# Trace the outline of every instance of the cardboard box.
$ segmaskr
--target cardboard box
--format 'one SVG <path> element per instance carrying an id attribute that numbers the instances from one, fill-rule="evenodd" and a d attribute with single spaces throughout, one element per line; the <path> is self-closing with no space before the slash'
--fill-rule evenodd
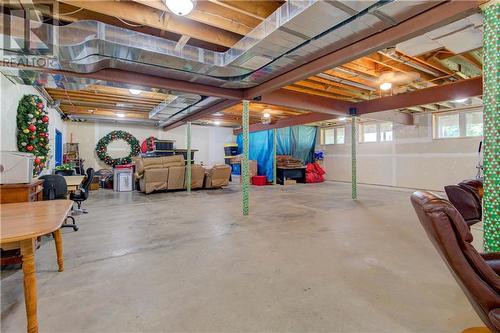
<path id="1" fill-rule="evenodd" d="M 285 180 L 283 185 L 294 185 L 298 182 L 296 180 L 292 179 L 287 179 Z"/>
<path id="2" fill-rule="evenodd" d="M 257 161 L 253 160 L 249 160 L 249 175 L 250 181 L 252 177 L 258 175 L 258 168 Z M 242 177 L 240 177 L 240 184 L 242 181 Z"/>

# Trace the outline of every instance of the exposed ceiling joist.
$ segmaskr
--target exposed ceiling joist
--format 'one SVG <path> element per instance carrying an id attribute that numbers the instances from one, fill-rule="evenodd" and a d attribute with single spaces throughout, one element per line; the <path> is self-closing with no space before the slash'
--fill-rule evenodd
<path id="1" fill-rule="evenodd" d="M 207 1 L 198 1 L 192 12 L 185 17 L 188 19 L 238 34 L 243 36 L 249 33 L 261 21 L 249 16 Z M 158 10 L 167 11 L 167 8 L 163 0 L 133 0 L 136 2 L 141 4 Z"/>
<path id="2" fill-rule="evenodd" d="M 429 88 L 422 89 L 396 95 L 355 103 L 353 106 L 357 108 L 358 115 L 389 110 L 393 110 L 441 102 L 448 101 L 460 98 L 468 98 L 482 95 L 482 77 L 478 77 L 472 79 L 455 82 Z"/>
<path id="3" fill-rule="evenodd" d="M 145 6 L 136 2 L 124 1 L 119 2 L 115 1 L 93 1 L 71 0 L 61 0 L 61 2 L 101 14 L 113 16 L 134 24 L 139 24 L 163 30 L 167 30 L 182 35 L 186 35 L 196 39 L 217 44 L 228 47 L 233 46 L 242 36 L 240 35 L 207 25 L 198 22 L 194 22 L 182 17 L 172 15 L 168 12 Z"/>

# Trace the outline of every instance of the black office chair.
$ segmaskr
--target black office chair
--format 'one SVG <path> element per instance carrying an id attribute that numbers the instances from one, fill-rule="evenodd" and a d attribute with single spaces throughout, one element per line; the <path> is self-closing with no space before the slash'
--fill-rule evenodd
<path id="1" fill-rule="evenodd" d="M 86 172 L 87 176 L 77 192 L 70 194 L 70 199 L 76 202 L 78 206 L 78 209 L 81 210 L 81 205 L 83 201 L 87 200 L 87 199 L 89 195 L 89 187 L 93 179 L 94 175 L 94 169 L 92 168 L 88 168 Z M 84 209 L 83 211 L 82 209 L 83 213 L 87 213 Z"/>
<path id="2" fill-rule="evenodd" d="M 66 199 L 67 197 L 67 185 L 65 180 L 63 176 L 57 175 L 45 175 L 38 178 L 45 180 L 44 181 L 43 186 L 43 200 L 47 200 Z M 65 223 L 60 227 L 72 227 L 74 231 L 78 231 L 78 227 L 75 220 L 73 216 L 67 216 L 66 219 L 70 219 L 72 222 L 71 224 Z"/>

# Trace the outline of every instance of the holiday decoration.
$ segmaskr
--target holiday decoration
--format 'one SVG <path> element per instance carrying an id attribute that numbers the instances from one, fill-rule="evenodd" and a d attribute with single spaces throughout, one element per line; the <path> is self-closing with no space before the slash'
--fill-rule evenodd
<path id="1" fill-rule="evenodd" d="M 47 164 L 41 161 L 46 161 L 49 153 L 48 125 L 49 119 L 48 115 L 42 100 L 38 95 L 25 95 L 19 102 L 17 112 L 17 140 L 18 150 L 22 152 L 28 152 L 35 155 L 33 173 L 34 176 L 38 176 Z"/>
<path id="2" fill-rule="evenodd" d="M 108 165 L 113 166 L 124 164 L 128 164 L 132 162 L 132 157 L 137 156 L 140 152 L 140 147 L 139 142 L 134 136 L 129 133 L 124 131 L 119 130 L 117 131 L 113 131 L 109 133 L 99 140 L 95 149 L 98 158 Z M 107 146 L 113 141 L 117 140 L 120 139 L 126 141 L 130 146 L 130 152 L 128 156 L 120 158 L 111 158 L 107 153 Z"/>

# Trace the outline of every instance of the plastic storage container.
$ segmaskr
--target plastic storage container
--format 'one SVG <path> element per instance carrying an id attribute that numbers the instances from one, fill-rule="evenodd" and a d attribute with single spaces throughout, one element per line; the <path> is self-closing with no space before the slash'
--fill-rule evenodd
<path id="1" fill-rule="evenodd" d="M 267 185 L 267 177 L 265 176 L 253 176 L 252 179 L 252 185 L 261 186 Z"/>

